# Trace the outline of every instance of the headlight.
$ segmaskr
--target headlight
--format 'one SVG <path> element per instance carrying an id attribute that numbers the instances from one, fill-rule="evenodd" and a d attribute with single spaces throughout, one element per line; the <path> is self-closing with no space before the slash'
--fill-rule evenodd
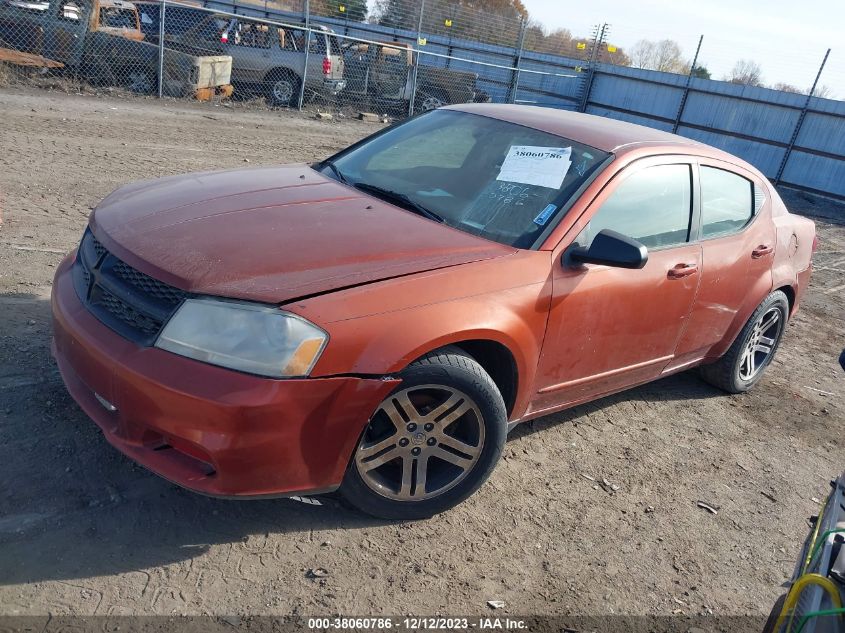
<path id="1" fill-rule="evenodd" d="M 302 377 L 308 375 L 319 357 L 329 336 L 316 326 L 297 316 L 274 308 L 252 304 L 208 299 L 188 299 L 180 307 L 164 328 L 155 344 L 158 348 L 208 363 L 259 375 L 274 377 Z"/>

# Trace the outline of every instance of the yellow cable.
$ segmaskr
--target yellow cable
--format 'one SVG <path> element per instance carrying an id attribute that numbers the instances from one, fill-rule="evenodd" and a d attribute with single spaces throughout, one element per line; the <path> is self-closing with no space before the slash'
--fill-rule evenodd
<path id="1" fill-rule="evenodd" d="M 794 608 L 805 586 L 812 584 L 820 586 L 828 593 L 835 609 L 842 609 L 842 603 L 838 589 L 834 583 L 828 578 L 814 573 L 802 575 L 792 586 L 785 601 L 774 630 L 779 632 L 786 617 Z"/>
<path id="2" fill-rule="evenodd" d="M 811 561 L 821 524 L 828 505 L 834 497 L 835 490 L 828 495 L 818 515 L 814 529 L 812 538 L 809 544 L 805 561 L 801 571 L 802 575 L 806 571 Z"/>

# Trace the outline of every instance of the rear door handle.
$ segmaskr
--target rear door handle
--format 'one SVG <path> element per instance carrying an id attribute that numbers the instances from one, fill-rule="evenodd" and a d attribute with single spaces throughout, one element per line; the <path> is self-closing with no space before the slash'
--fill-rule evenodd
<path id="1" fill-rule="evenodd" d="M 669 279 L 680 279 L 697 273 L 698 269 L 697 264 L 688 264 L 680 263 L 669 270 L 667 275 Z"/>
<path id="2" fill-rule="evenodd" d="M 773 247 L 766 245 L 760 245 L 753 250 L 751 255 L 753 259 L 758 259 L 773 252 Z"/>

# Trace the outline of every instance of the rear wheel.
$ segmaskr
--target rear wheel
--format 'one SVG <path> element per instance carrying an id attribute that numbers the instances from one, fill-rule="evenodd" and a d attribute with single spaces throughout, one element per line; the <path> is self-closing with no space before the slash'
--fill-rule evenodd
<path id="1" fill-rule="evenodd" d="M 266 89 L 266 97 L 271 106 L 281 107 L 286 106 L 290 106 L 298 101 L 300 89 L 300 80 L 292 71 L 283 70 L 272 72 L 265 81 Z"/>
<path id="2" fill-rule="evenodd" d="M 715 363 L 701 367 L 699 372 L 706 381 L 730 393 L 741 393 L 750 389 L 762 376 L 765 369 L 773 359 L 783 335 L 789 312 L 789 304 L 786 295 L 778 290 L 773 292 L 759 305 L 726 353 Z"/>
<path id="3" fill-rule="evenodd" d="M 444 91 L 436 89 L 429 89 L 422 87 L 416 97 L 417 104 L 416 109 L 419 112 L 424 112 L 442 107 L 448 104 L 448 97 Z"/>
<path id="4" fill-rule="evenodd" d="M 349 465 L 340 492 L 349 503 L 369 514 L 388 519 L 416 519 L 428 517 L 453 507 L 475 492 L 489 476 L 498 460 L 506 437 L 507 417 L 503 399 L 491 378 L 477 362 L 456 348 L 445 348 L 420 359 L 403 371 L 401 385 L 380 404 L 368 423 Z"/>

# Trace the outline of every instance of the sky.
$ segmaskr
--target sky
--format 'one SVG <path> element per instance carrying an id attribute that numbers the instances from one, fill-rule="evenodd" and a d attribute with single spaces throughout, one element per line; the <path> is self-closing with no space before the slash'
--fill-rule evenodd
<path id="1" fill-rule="evenodd" d="M 588 36 L 594 24 L 605 22 L 611 25 L 608 42 L 629 49 L 640 39 L 673 39 L 679 43 L 686 57 L 692 60 L 700 34 L 704 37 L 698 64 L 708 67 L 714 79 L 722 79 L 731 69 L 736 61 L 743 58 L 756 61 L 762 68 L 763 80 L 766 85 L 782 82 L 809 90 L 827 49 L 832 49 L 819 83 L 830 88 L 833 98 L 845 99 L 845 0 L 592 0 L 577 2 L 562 0 L 522 0 L 531 16 L 542 23 L 548 32 L 557 28 L 568 28 L 574 36 Z"/>

